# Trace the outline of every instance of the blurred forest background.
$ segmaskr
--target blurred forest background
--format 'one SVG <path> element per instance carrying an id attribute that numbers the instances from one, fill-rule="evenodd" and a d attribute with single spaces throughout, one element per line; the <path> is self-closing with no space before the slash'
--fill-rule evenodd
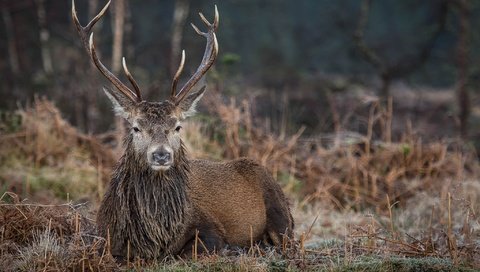
<path id="1" fill-rule="evenodd" d="M 480 76 L 480 2 L 463 0 L 402 1 L 392 0 L 379 1 L 369 0 L 310 1 L 266 0 L 224 0 L 217 3 L 222 18 L 218 34 L 220 54 L 214 70 L 208 78 L 210 92 L 219 91 L 224 95 L 240 97 L 255 101 L 254 114 L 268 120 L 267 125 L 275 132 L 295 132 L 305 124 L 304 136 L 349 130 L 366 132 L 366 121 L 355 117 L 368 110 L 372 101 L 386 102 L 389 96 L 393 96 L 393 138 L 410 125 L 427 138 L 456 137 L 473 140 L 479 138 L 478 87 Z M 70 12 L 71 2 L 46 0 L 2 0 L 0 5 L 2 21 L 0 29 L 0 107 L 2 111 L 15 109 L 18 105 L 32 100 L 35 95 L 44 96 L 56 103 L 71 123 L 88 133 L 103 132 L 112 128 L 112 112 L 100 89 L 106 83 L 91 63 L 72 24 Z M 213 2 L 181 0 L 172 1 L 134 0 L 115 0 L 105 19 L 95 27 L 97 47 L 101 53 L 101 59 L 118 75 L 122 74 L 120 60 L 125 55 L 130 68 L 148 99 L 165 98 L 182 49 L 187 51 L 185 80 L 197 66 L 203 53 L 204 41 L 194 33 L 188 22 L 198 22 L 197 11 L 203 11 L 207 16 L 213 13 Z M 105 3 L 100 0 L 78 0 L 77 6 L 81 22 L 86 23 Z"/>

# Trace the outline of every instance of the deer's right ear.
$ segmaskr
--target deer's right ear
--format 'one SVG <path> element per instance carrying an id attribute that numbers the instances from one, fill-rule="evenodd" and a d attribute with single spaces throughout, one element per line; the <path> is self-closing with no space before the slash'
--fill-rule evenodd
<path id="1" fill-rule="evenodd" d="M 205 92 L 206 86 L 203 86 L 200 90 L 187 96 L 179 103 L 178 108 L 180 109 L 181 115 L 181 119 L 184 119 L 188 117 L 193 116 L 196 112 L 196 108 L 197 104 L 203 96 Z"/>
<path id="2" fill-rule="evenodd" d="M 121 117 L 122 117 L 128 121 L 130 119 L 134 106 L 135 106 L 132 100 L 114 92 L 106 88 L 103 88 L 103 90 L 109 99 L 112 103 L 115 114 Z"/>

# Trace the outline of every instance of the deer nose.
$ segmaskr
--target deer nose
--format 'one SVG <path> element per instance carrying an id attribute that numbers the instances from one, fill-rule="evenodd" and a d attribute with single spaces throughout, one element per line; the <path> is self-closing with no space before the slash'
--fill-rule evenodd
<path id="1" fill-rule="evenodd" d="M 164 165 L 168 164 L 171 160 L 171 154 L 167 150 L 161 149 L 162 150 L 158 150 L 152 153 L 152 161 L 160 165 Z"/>

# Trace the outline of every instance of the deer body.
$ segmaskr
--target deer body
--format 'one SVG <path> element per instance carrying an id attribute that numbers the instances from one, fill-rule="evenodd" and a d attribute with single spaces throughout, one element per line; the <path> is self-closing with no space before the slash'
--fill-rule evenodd
<path id="1" fill-rule="evenodd" d="M 245 176 L 243 172 L 245 166 L 253 166 L 260 172 L 265 171 L 253 161 L 243 160 L 220 163 L 193 160 L 189 163 L 191 173 L 183 180 L 156 173 L 148 173 L 146 179 L 122 179 L 116 172 L 100 208 L 97 221 L 101 235 L 105 237 L 109 234 L 111 238 L 112 255 L 127 257 L 127 243 L 130 243 L 132 256 L 137 255 L 147 258 L 156 258 L 168 254 L 190 254 L 195 237 L 195 230 L 199 231 L 199 238 L 208 250 L 220 249 L 225 245 L 245 247 L 255 242 L 270 238 L 274 245 L 280 243 L 282 233 L 290 235 L 293 222 L 289 215 L 287 203 L 279 189 L 275 192 L 264 191 L 265 186 L 262 182 L 270 183 L 274 180 L 260 180 Z M 279 208 L 281 213 L 272 210 L 267 214 L 267 206 L 275 206 L 280 199 L 285 205 Z M 267 225 L 268 217 L 282 221 L 269 227 Z M 270 186 L 279 186 L 272 182 Z M 276 235 L 272 239 L 268 235 Z M 201 246 L 198 251 L 204 251 Z"/>
<path id="2" fill-rule="evenodd" d="M 106 78 L 110 80 L 117 90 L 103 89 L 115 108 L 115 112 L 129 122 L 131 129 L 124 141 L 125 151 L 113 173 L 112 178 L 99 210 L 97 220 L 99 234 L 108 239 L 112 254 L 122 257 L 160 258 L 168 254 L 188 254 L 197 245 L 196 252 L 218 250 L 227 245 L 245 247 L 257 242 L 263 242 L 277 246 L 281 245 L 283 234 L 292 238 L 294 224 L 287 201 L 280 187 L 263 166 L 247 159 L 224 162 L 214 162 L 202 160 L 189 160 L 180 135 L 182 120 L 194 114 L 196 105 L 205 92 L 205 87 L 190 94 L 193 87 L 213 64 L 218 52 L 218 46 L 215 34 L 218 24 L 218 12 L 215 8 L 215 21 L 210 24 L 201 13 L 200 16 L 208 28 L 208 32 L 202 32 L 192 24 L 196 32 L 207 39 L 206 49 L 200 67 L 177 94 L 176 87 L 185 59 L 183 51 L 181 63 L 172 83 L 171 98 L 162 102 L 148 102 L 142 100 L 139 87 L 128 70 L 124 58 L 123 63 L 125 74 L 134 87 L 134 92 L 106 69 L 96 55 L 91 29 L 107 10 L 110 1 L 86 27 L 80 25 L 72 1 L 72 15 L 79 34 L 94 63 Z"/>

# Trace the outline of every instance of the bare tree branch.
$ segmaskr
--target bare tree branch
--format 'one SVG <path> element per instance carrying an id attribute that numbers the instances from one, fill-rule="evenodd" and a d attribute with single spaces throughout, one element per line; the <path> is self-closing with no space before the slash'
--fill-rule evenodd
<path id="1" fill-rule="evenodd" d="M 406 76 L 410 74 L 425 63 L 429 58 L 436 41 L 440 35 L 445 29 L 446 21 L 448 10 L 448 1 L 441 1 L 439 9 L 438 21 L 434 30 L 429 38 L 420 49 L 418 54 L 411 57 L 401 57 L 398 62 L 391 64 L 371 48 L 367 44 L 365 40 L 364 35 L 368 20 L 372 0 L 363 0 L 361 6 L 359 19 L 356 31 L 354 35 L 354 41 L 359 51 L 367 62 L 369 62 L 377 71 L 382 81 L 380 89 L 380 94 L 385 102 L 389 94 L 389 89 L 392 80 Z"/>
<path id="2" fill-rule="evenodd" d="M 375 67 L 376 69 L 381 71 L 385 69 L 385 66 L 381 59 L 366 43 L 364 37 L 366 26 L 368 22 L 369 11 L 370 11 L 371 0 L 363 0 L 361 5 L 360 14 L 358 25 L 356 31 L 354 35 L 354 39 L 358 48 L 365 59 Z"/>

